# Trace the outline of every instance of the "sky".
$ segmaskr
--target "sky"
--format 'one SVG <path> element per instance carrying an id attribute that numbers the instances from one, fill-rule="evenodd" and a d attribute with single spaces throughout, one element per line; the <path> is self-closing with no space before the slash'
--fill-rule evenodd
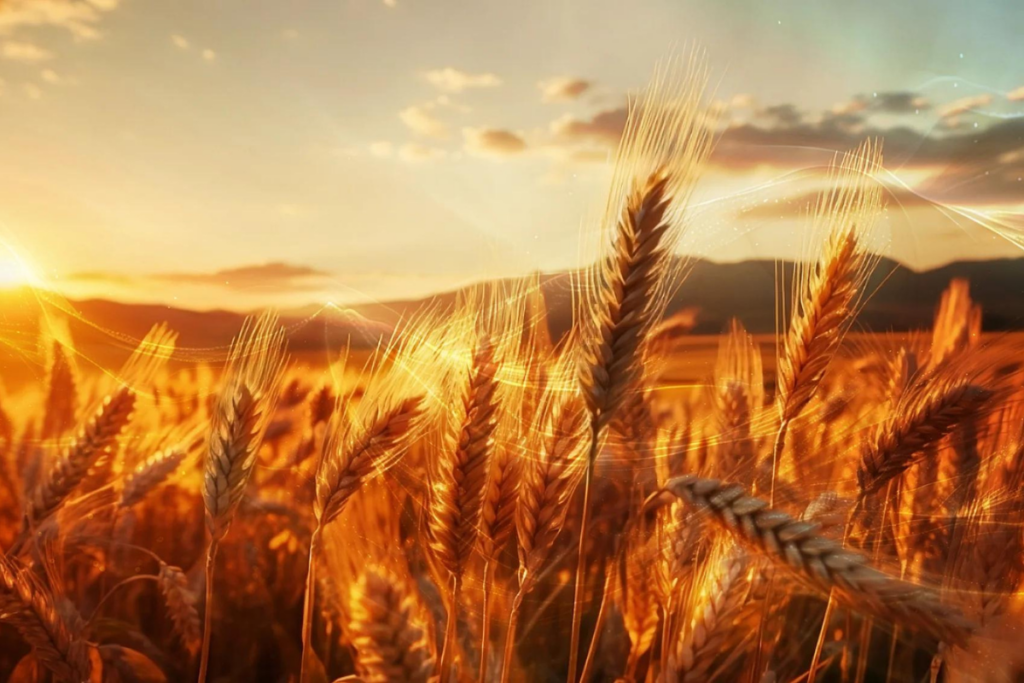
<path id="1" fill-rule="evenodd" d="M 30 279 L 73 298 L 99 297 L 202 309 L 363 302 L 417 297 L 483 279 L 574 267 L 581 262 L 580 242 L 598 226 L 628 95 L 644 87 L 659 63 L 696 45 L 705 51 L 710 77 L 708 103 L 720 114 L 720 136 L 693 201 L 681 251 L 721 261 L 799 256 L 807 210 L 830 160 L 872 135 L 884 140 L 887 254 L 919 270 L 956 260 L 1017 256 L 1022 242 L 1024 199 L 1024 3 L 1013 0 L 810 1 L 806 0 L 301 0 L 0 0 L 0 286 Z"/>

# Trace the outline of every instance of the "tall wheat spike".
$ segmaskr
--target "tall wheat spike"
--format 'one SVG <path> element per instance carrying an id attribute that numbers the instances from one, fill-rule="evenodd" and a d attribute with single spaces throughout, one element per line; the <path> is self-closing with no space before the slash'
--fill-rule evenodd
<path id="1" fill-rule="evenodd" d="M 644 393 L 645 352 L 649 333 L 661 319 L 683 264 L 673 255 L 683 226 L 683 212 L 711 146 L 709 115 L 701 100 L 706 81 L 706 68 L 702 59 L 693 59 L 685 70 L 658 74 L 643 95 L 631 103 L 628 119 L 616 156 L 615 170 L 606 213 L 604 231 L 611 234 L 609 250 L 590 273 L 587 293 L 577 317 L 580 333 L 580 381 L 590 416 L 591 446 L 584 473 L 582 510 L 574 592 L 574 613 L 570 636 L 569 681 L 575 680 L 585 588 L 586 562 L 583 543 L 588 531 L 592 471 L 604 432 L 623 405 Z"/>
<path id="2" fill-rule="evenodd" d="M 493 436 L 497 423 L 497 367 L 494 361 L 494 348 L 489 340 L 482 340 L 475 350 L 464 386 L 460 407 L 456 405 L 457 417 L 452 421 L 456 428 L 455 438 L 444 447 L 438 469 L 432 476 L 430 504 L 427 520 L 427 536 L 434 558 L 448 575 L 449 589 L 449 604 L 448 625 L 439 663 L 440 679 L 448 680 L 457 622 L 457 608 L 462 579 L 477 542 L 481 511 L 483 506 L 490 459 L 494 446 Z"/>
<path id="3" fill-rule="evenodd" d="M 586 466 L 584 459 L 589 437 L 588 419 L 579 396 L 572 392 L 564 395 L 551 389 L 542 400 L 526 451 L 530 457 L 523 470 L 516 510 L 516 530 L 519 560 L 518 587 L 509 616 L 500 681 L 507 681 L 510 671 L 520 607 L 524 596 L 532 590 L 535 580 L 548 559 L 551 549 L 565 522 L 571 497 L 579 484 Z"/>
<path id="4" fill-rule="evenodd" d="M 877 260 L 868 250 L 866 239 L 882 207 L 881 188 L 872 176 L 881 168 L 881 148 L 877 143 L 869 140 L 843 158 L 832 170 L 831 189 L 820 197 L 814 213 L 815 233 L 824 232 L 827 237 L 816 260 L 800 270 L 794 280 L 795 298 L 792 318 L 783 340 L 778 369 L 777 389 L 780 417 L 784 424 L 797 416 L 812 398 L 857 309 L 866 282 Z"/>
<path id="5" fill-rule="evenodd" d="M 204 468 L 203 495 L 206 512 L 206 524 L 210 537 L 206 566 L 206 594 L 202 650 L 200 660 L 199 683 L 205 683 L 208 664 L 213 605 L 214 567 L 219 544 L 227 534 L 255 466 L 265 430 L 276 405 L 283 369 L 286 361 L 284 329 L 279 326 L 275 314 L 265 313 L 259 317 L 247 319 L 229 354 L 224 383 L 213 414 Z"/>

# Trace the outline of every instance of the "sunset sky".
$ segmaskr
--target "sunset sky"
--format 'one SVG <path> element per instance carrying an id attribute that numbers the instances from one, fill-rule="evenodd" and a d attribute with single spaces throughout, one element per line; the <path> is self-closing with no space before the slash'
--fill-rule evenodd
<path id="1" fill-rule="evenodd" d="M 626 95 L 645 85 L 659 61 L 696 43 L 706 50 L 714 104 L 722 111 L 724 130 L 697 196 L 684 250 L 720 260 L 795 256 L 805 203 L 830 159 L 871 134 L 884 138 L 890 255 L 919 270 L 954 260 L 1017 256 L 1024 225 L 1024 2 L 924 0 L 842 2 L 799 0 L 303 0 L 0 0 L 0 266 L 15 283 L 18 257 L 40 282 L 73 298 L 102 297 L 196 308 L 278 306 L 415 297 L 485 278 L 577 265 L 581 232 L 595 230 L 610 172 L 607 160 L 623 124 Z"/>

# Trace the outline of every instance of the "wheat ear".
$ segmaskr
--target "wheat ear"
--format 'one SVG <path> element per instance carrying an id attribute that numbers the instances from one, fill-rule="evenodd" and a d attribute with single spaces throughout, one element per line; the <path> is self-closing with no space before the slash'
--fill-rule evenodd
<path id="1" fill-rule="evenodd" d="M 748 599 L 750 588 L 749 581 L 745 580 L 750 560 L 744 552 L 734 548 L 718 557 L 710 564 L 711 569 L 704 578 L 700 590 L 693 591 L 689 612 L 675 643 L 670 649 L 667 668 L 662 679 L 666 683 L 671 680 L 692 681 L 709 680 L 708 671 L 719 655 L 728 650 L 726 646 L 734 632 L 736 621 Z"/>
<path id="2" fill-rule="evenodd" d="M 201 631 L 200 618 L 196 607 L 197 597 L 189 588 L 186 576 L 180 568 L 161 562 L 158 575 L 158 583 L 177 634 L 188 651 L 194 656 L 198 650 L 202 636 Z"/>
<path id="3" fill-rule="evenodd" d="M 156 453 L 139 464 L 126 478 L 122 489 L 120 503 L 121 507 L 130 507 L 141 501 L 148 493 L 168 479 L 185 459 L 187 453 L 184 448 L 170 448 Z"/>
<path id="4" fill-rule="evenodd" d="M 908 395 L 883 423 L 876 427 L 861 454 L 857 472 L 858 482 L 862 497 L 875 493 L 914 464 L 916 458 L 930 446 L 936 444 L 962 422 L 975 418 L 984 410 L 994 396 L 994 392 L 956 377 L 943 383 L 929 382 Z"/>
<path id="5" fill-rule="evenodd" d="M 794 519 L 783 511 L 771 508 L 766 501 L 746 494 L 742 486 L 691 476 L 682 476 L 669 481 L 662 492 L 649 499 L 649 505 L 668 502 L 665 498 L 675 496 L 694 506 L 707 511 L 712 520 L 731 534 L 737 541 L 792 571 L 809 584 L 825 592 L 831 591 L 837 600 L 852 609 L 926 633 L 946 643 L 964 644 L 973 627 L 956 608 L 942 604 L 935 591 L 891 577 L 871 566 L 865 555 L 843 548 L 842 543 L 820 534 L 818 525 Z"/>
<path id="6" fill-rule="evenodd" d="M 324 528 L 340 515 L 353 495 L 371 477 L 385 471 L 399 460 L 417 434 L 416 428 L 423 414 L 423 397 L 399 398 L 386 394 L 382 399 L 371 403 L 364 418 L 354 423 L 345 416 L 336 412 L 330 422 L 317 472 L 314 511 L 316 526 L 310 540 L 303 614 L 302 638 L 303 648 L 303 669 L 300 673 L 300 681 L 304 680 L 306 656 L 311 646 L 317 553 Z"/>
<path id="7" fill-rule="evenodd" d="M 447 625 L 438 668 L 442 680 L 448 680 L 456 631 L 458 598 L 464 572 L 478 539 L 479 524 L 487 481 L 490 457 L 494 447 L 493 438 L 497 422 L 497 366 L 494 361 L 494 348 L 484 341 L 475 352 L 460 406 L 456 410 L 457 417 L 454 422 L 457 426 L 454 448 L 446 447 L 439 467 L 432 477 L 428 517 L 426 530 L 429 547 L 437 563 L 448 573 L 450 586 Z"/>
<path id="8" fill-rule="evenodd" d="M 52 360 L 49 373 L 48 390 L 45 405 L 45 411 L 40 435 L 43 440 L 60 436 L 74 424 L 77 407 L 78 390 L 72 366 L 63 345 L 55 339 L 52 346 Z"/>
<path id="9" fill-rule="evenodd" d="M 206 523 L 211 539 L 206 558 L 206 593 L 203 636 L 198 683 L 205 683 L 208 666 L 215 560 L 220 541 L 226 536 L 255 466 L 263 436 L 278 399 L 279 387 L 286 358 L 284 329 L 278 326 L 276 315 L 265 314 L 256 319 L 247 319 L 230 352 L 224 387 L 221 391 L 212 418 L 204 471 L 203 496 L 206 512 Z"/>
<path id="10" fill-rule="evenodd" d="M 117 438 L 129 421 L 135 402 L 135 394 L 130 388 L 123 387 L 118 391 L 104 399 L 103 403 L 92 418 L 82 427 L 78 434 L 61 453 L 51 468 L 46 472 L 33 497 L 27 515 L 28 527 L 33 527 L 56 511 L 82 481 L 91 468 L 102 459 L 110 457 L 110 452 L 116 444 Z"/>
<path id="11" fill-rule="evenodd" d="M 30 646 L 36 659 L 59 679 L 69 681 L 90 681 L 91 664 L 88 652 L 89 646 L 67 623 L 55 605 L 51 594 L 27 573 L 26 569 L 18 567 L 12 559 L 0 556 L 0 622 L 12 625 Z"/>
<path id="12" fill-rule="evenodd" d="M 370 569 L 352 588 L 352 602 L 348 627 L 356 654 L 356 664 L 363 681 L 367 683 L 426 683 L 431 680 L 434 667 L 432 637 L 422 610 L 408 585 L 387 572 Z"/>
<path id="13" fill-rule="evenodd" d="M 833 169 L 832 190 L 821 197 L 815 210 L 815 223 L 828 233 L 819 257 L 795 281 L 796 294 L 793 314 L 782 347 L 778 370 L 777 389 L 781 419 L 786 423 L 798 415 L 811 399 L 855 312 L 866 282 L 876 261 L 866 249 L 864 240 L 881 208 L 881 190 L 871 177 L 881 166 L 880 146 L 870 140 L 848 155 Z"/>
<path id="14" fill-rule="evenodd" d="M 534 581 L 548 559 L 551 549 L 565 522 L 570 500 L 580 481 L 586 465 L 584 460 L 589 432 L 587 415 L 575 396 L 571 395 L 563 402 L 552 392 L 545 396 L 538 410 L 537 427 L 532 430 L 527 452 L 536 455 L 524 464 L 516 509 L 516 530 L 519 557 L 518 588 L 510 612 L 500 679 L 504 683 L 509 675 L 519 611 L 523 598 L 533 587 Z"/>

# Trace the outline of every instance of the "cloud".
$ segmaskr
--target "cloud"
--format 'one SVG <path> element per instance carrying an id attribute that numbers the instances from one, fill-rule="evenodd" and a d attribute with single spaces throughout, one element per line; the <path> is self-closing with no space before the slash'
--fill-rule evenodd
<path id="1" fill-rule="evenodd" d="M 0 54 L 4 59 L 28 63 L 35 63 L 49 60 L 53 58 L 53 53 L 30 42 L 24 41 L 8 41 L 3 44 Z"/>
<path id="2" fill-rule="evenodd" d="M 46 82 L 51 84 L 56 85 L 60 84 L 64 82 L 62 78 L 54 71 L 51 69 L 45 69 L 40 73 L 40 77 Z"/>
<path id="3" fill-rule="evenodd" d="M 278 293 L 312 291 L 322 288 L 325 282 L 334 279 L 330 273 L 309 267 L 279 262 L 271 262 L 262 264 L 244 266 L 205 273 L 161 273 L 150 275 L 138 276 L 98 271 L 75 272 L 66 279 L 77 282 L 102 283 L 133 287 L 148 286 L 165 287 L 169 284 L 208 286 L 233 290 L 271 290 Z"/>
<path id="4" fill-rule="evenodd" d="M 112 11 L 119 6 L 118 0 L 4 0 L 0 5 L 0 33 L 12 33 L 23 27 L 34 27 L 49 26 L 65 29 L 78 39 L 96 39 L 101 35 L 97 27 L 101 22 L 104 14 Z"/>
<path id="5" fill-rule="evenodd" d="M 310 281 L 330 277 L 329 273 L 306 266 L 301 266 L 280 262 L 272 262 L 263 264 L 244 266 L 220 270 L 210 273 L 167 273 L 150 276 L 155 280 L 188 284 L 206 284 L 235 289 L 256 289 L 254 288 L 303 290 L 313 287 Z"/>
<path id="6" fill-rule="evenodd" d="M 23 86 L 23 90 L 28 98 L 34 100 L 38 100 L 42 98 L 43 93 L 41 89 L 36 84 L 28 83 Z"/>
<path id="7" fill-rule="evenodd" d="M 517 155 L 525 151 L 527 147 L 525 140 L 518 134 L 507 130 L 488 128 L 464 128 L 463 133 L 466 150 L 474 154 L 485 156 L 500 157 Z"/>
<path id="8" fill-rule="evenodd" d="M 989 94 L 980 94 L 959 99 L 942 106 L 938 110 L 939 116 L 943 118 L 952 118 L 992 104 L 993 97 Z"/>
<path id="9" fill-rule="evenodd" d="M 492 73 L 471 74 L 451 67 L 428 71 L 425 76 L 432 85 L 446 92 L 457 93 L 474 88 L 486 88 L 499 86 L 502 82 L 500 78 Z"/>
<path id="10" fill-rule="evenodd" d="M 571 101 L 578 98 L 592 87 L 592 82 L 580 78 L 568 77 L 556 77 L 538 83 L 538 87 L 541 91 L 543 102 Z"/>
<path id="11" fill-rule="evenodd" d="M 216 52 L 211 49 L 207 48 L 202 51 L 202 57 L 206 62 L 212 62 L 216 60 L 217 56 Z"/>
<path id="12" fill-rule="evenodd" d="M 1007 99 L 1010 101 L 1024 101 L 1024 85 L 1013 90 L 1007 94 Z"/>
<path id="13" fill-rule="evenodd" d="M 589 119 L 579 119 L 569 115 L 564 116 L 554 121 L 550 127 L 555 138 L 567 141 L 583 141 L 587 140 L 611 144 L 617 144 L 627 120 L 628 112 L 626 106 L 600 111 Z"/>
<path id="14" fill-rule="evenodd" d="M 190 50 L 190 43 L 188 39 L 178 34 L 173 34 L 170 38 L 173 45 L 178 48 L 182 50 Z"/>
<path id="15" fill-rule="evenodd" d="M 399 158 L 408 163 L 419 163 L 433 160 L 445 157 L 445 151 L 439 148 L 431 147 L 418 143 L 407 143 L 398 150 L 398 154 Z"/>
<path id="16" fill-rule="evenodd" d="M 385 141 L 377 141 L 370 144 L 368 148 L 371 154 L 377 157 L 384 158 L 390 157 L 394 152 L 394 148 L 391 142 Z"/>
<path id="17" fill-rule="evenodd" d="M 737 217 L 748 219 L 788 219 L 804 217 L 810 215 L 818 204 L 828 196 L 827 191 L 807 191 L 792 196 L 741 208 L 736 213 Z M 938 203 L 911 189 L 899 187 L 897 188 L 888 188 L 884 191 L 883 198 L 889 208 L 902 211 L 920 208 L 934 208 Z"/>
<path id="18" fill-rule="evenodd" d="M 399 113 L 399 117 L 404 124 L 414 132 L 420 135 L 436 139 L 445 139 L 449 137 L 449 131 L 448 126 L 433 115 L 432 111 L 435 107 L 434 103 L 425 103 L 427 104 L 410 106 Z"/>
<path id="19" fill-rule="evenodd" d="M 838 105 L 832 109 L 832 114 L 867 114 L 878 113 L 900 115 L 916 114 L 931 109 L 931 104 L 927 99 L 919 94 L 911 91 L 891 91 L 887 92 L 877 92 L 870 95 L 858 95 L 848 102 Z"/>
<path id="20" fill-rule="evenodd" d="M 871 104 L 869 108 L 878 111 L 896 114 L 906 114 L 915 113 L 929 109 L 931 105 L 927 99 L 914 92 L 904 91 L 878 93 L 870 100 Z"/>

